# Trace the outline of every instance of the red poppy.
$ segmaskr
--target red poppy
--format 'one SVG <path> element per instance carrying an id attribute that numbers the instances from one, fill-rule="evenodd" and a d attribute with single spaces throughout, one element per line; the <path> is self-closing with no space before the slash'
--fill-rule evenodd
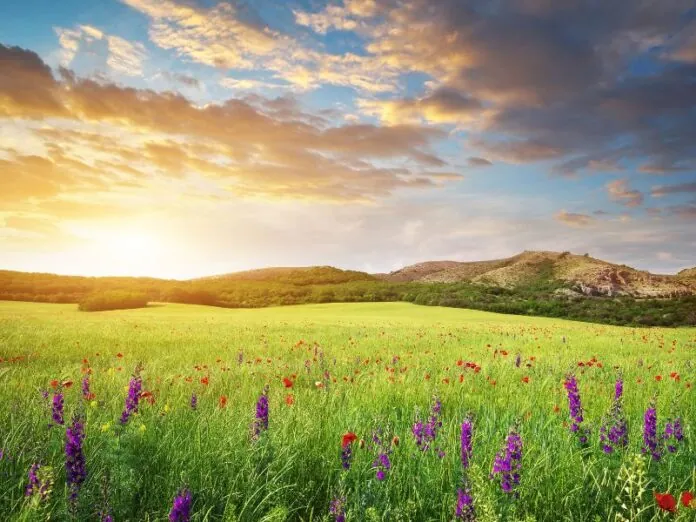
<path id="1" fill-rule="evenodd" d="M 357 440 L 357 435 L 352 432 L 348 432 L 342 436 L 342 447 L 344 448 L 351 444 L 356 440 Z"/>
<path id="2" fill-rule="evenodd" d="M 206 376 L 200 379 L 200 383 L 204 385 L 208 385 L 209 384 L 209 380 L 208 376 Z"/>
<path id="3" fill-rule="evenodd" d="M 146 391 L 148 390 L 141 392 L 140 397 L 142 399 L 143 399 L 147 400 L 150 404 L 154 404 L 155 403 L 155 399 L 154 395 L 152 391 Z"/>
<path id="4" fill-rule="evenodd" d="M 123 354 L 119 352 L 119 353 L 116 354 L 117 358 L 122 358 L 123 356 Z"/>
<path id="5" fill-rule="evenodd" d="M 67 381 L 63 381 L 62 386 L 66 388 L 70 388 L 73 384 L 73 381 L 71 380 L 65 380 Z"/>
<path id="6" fill-rule="evenodd" d="M 283 383 L 286 388 L 292 388 L 293 384 L 293 381 L 286 377 L 283 378 Z"/>
<path id="7" fill-rule="evenodd" d="M 694 495 L 690 492 L 686 491 L 682 493 L 681 497 L 681 501 L 684 506 L 696 509 L 696 501 Z"/>
<path id="8" fill-rule="evenodd" d="M 655 378 L 655 380 L 659 382 L 660 381 L 662 380 L 662 376 L 660 375 L 656 375 Z"/>
<path id="9" fill-rule="evenodd" d="M 553 411 L 556 413 L 560 412 L 560 408 L 558 404 L 554 405 Z"/>
<path id="10" fill-rule="evenodd" d="M 522 378 L 522 382 L 527 383 L 529 383 L 529 378 L 528 376 L 525 376 Z"/>
<path id="11" fill-rule="evenodd" d="M 55 389 L 56 388 L 58 387 L 59 383 L 59 381 L 55 379 L 54 379 L 50 381 L 50 386 Z"/>
<path id="12" fill-rule="evenodd" d="M 220 408 L 224 408 L 227 404 L 228 399 L 227 398 L 225 395 L 221 395 L 219 399 L 219 406 Z"/>
<path id="13" fill-rule="evenodd" d="M 287 406 L 292 406 L 294 403 L 294 397 L 292 394 L 288 394 L 286 397 L 285 401 Z"/>
<path id="14" fill-rule="evenodd" d="M 457 366 L 462 366 L 464 364 L 462 360 L 461 359 L 456 362 Z"/>
<path id="15" fill-rule="evenodd" d="M 659 507 L 663 510 L 671 512 L 676 512 L 676 500 L 671 494 L 667 493 L 662 494 L 655 492 L 654 496 Z"/>

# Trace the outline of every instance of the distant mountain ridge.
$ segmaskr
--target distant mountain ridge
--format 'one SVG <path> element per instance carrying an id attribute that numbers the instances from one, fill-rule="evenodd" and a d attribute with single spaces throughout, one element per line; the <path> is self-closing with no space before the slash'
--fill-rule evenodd
<path id="1" fill-rule="evenodd" d="M 380 276 L 384 281 L 399 282 L 446 283 L 469 282 L 511 288 L 548 283 L 556 281 L 563 287 L 559 291 L 596 296 L 672 297 L 696 294 L 696 268 L 684 270 L 676 275 L 659 275 L 593 258 L 588 255 L 579 255 L 568 252 L 534 251 L 525 251 L 517 255 L 502 259 L 472 262 L 436 261 L 414 264 Z"/>

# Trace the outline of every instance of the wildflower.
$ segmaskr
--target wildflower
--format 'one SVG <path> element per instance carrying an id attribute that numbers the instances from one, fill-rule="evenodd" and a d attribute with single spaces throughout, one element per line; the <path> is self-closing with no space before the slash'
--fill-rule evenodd
<path id="1" fill-rule="evenodd" d="M 350 467 L 352 456 L 352 443 L 357 440 L 357 435 L 352 432 L 348 432 L 342 436 L 341 448 L 342 446 L 341 457 L 342 465 L 343 469 L 348 470 L 350 469 Z"/>
<path id="2" fill-rule="evenodd" d="M 268 386 L 266 385 L 256 404 L 256 409 L 255 420 L 252 427 L 252 439 L 257 440 L 262 433 L 268 429 L 269 419 L 268 390 Z"/>
<path id="3" fill-rule="evenodd" d="M 294 384 L 293 381 L 286 377 L 283 378 L 283 383 L 286 389 L 287 388 L 292 388 L 293 384 Z"/>
<path id="4" fill-rule="evenodd" d="M 106 423 L 102 425 L 100 429 L 101 429 L 101 432 L 105 432 L 109 430 L 111 426 L 111 424 L 110 423 Z"/>
<path id="5" fill-rule="evenodd" d="M 623 412 L 622 396 L 623 390 L 623 381 L 620 377 L 616 382 L 615 387 L 614 400 L 607 416 L 600 427 L 600 441 L 604 452 L 608 454 L 613 452 L 616 447 L 626 447 L 628 444 L 628 428 L 627 421 Z"/>
<path id="6" fill-rule="evenodd" d="M 461 428 L 461 435 L 460 439 L 461 445 L 461 460 L 463 468 L 468 469 L 472 453 L 473 445 L 473 419 L 471 414 L 469 414 L 462 423 Z"/>
<path id="7" fill-rule="evenodd" d="M 74 417 L 71 425 L 66 430 L 66 442 L 65 446 L 66 468 L 66 479 L 68 487 L 70 491 L 70 500 L 73 504 L 76 501 L 79 490 L 86 477 L 86 462 L 83 450 L 83 443 L 85 436 L 83 420 L 76 416 Z"/>
<path id="8" fill-rule="evenodd" d="M 692 508 L 696 509 L 696 501 L 694 495 L 690 492 L 686 491 L 682 493 L 681 497 L 681 501 L 683 505 L 683 506 Z"/>
<path id="9" fill-rule="evenodd" d="M 345 512 L 346 496 L 336 496 L 331 502 L 329 508 L 329 512 L 334 518 L 334 522 L 345 522 Z"/>
<path id="10" fill-rule="evenodd" d="M 657 414 L 654 402 L 654 400 L 649 406 L 644 415 L 643 442 L 644 442 L 642 450 L 643 453 L 650 453 L 655 461 L 661 460 L 660 450 L 658 446 L 657 431 Z"/>
<path id="11" fill-rule="evenodd" d="M 59 384 L 59 381 L 56 379 L 54 379 L 50 381 L 50 384 L 51 388 L 55 389 L 58 388 Z"/>
<path id="12" fill-rule="evenodd" d="M 139 432 L 142 434 L 144 434 L 147 429 L 145 424 L 140 424 L 139 428 Z"/>
<path id="13" fill-rule="evenodd" d="M 475 521 L 475 513 L 473 503 L 473 498 L 468 487 L 462 487 L 457 490 L 457 502 L 455 512 L 455 519 L 459 520 L 472 522 Z"/>
<path id="14" fill-rule="evenodd" d="M 129 383 L 127 396 L 125 402 L 125 406 L 120 419 L 121 424 L 125 425 L 128 421 L 131 415 L 138 412 L 138 407 L 142 385 L 142 380 L 139 373 L 140 371 L 139 367 L 136 367 L 136 370 Z"/>
<path id="15" fill-rule="evenodd" d="M 663 438 L 664 443 L 666 444 L 667 450 L 671 453 L 676 452 L 678 443 L 682 441 L 684 437 L 680 418 L 676 418 L 666 423 Z"/>
<path id="16" fill-rule="evenodd" d="M 491 479 L 499 474 L 501 489 L 506 493 L 517 496 L 519 494 L 514 490 L 520 481 L 522 450 L 522 439 L 515 425 L 509 431 L 506 441 L 505 446 L 496 454 L 491 474 Z"/>
<path id="17" fill-rule="evenodd" d="M 521 354 L 519 353 L 517 353 L 515 359 L 515 365 L 518 369 L 520 367 L 521 361 Z"/>
<path id="18" fill-rule="evenodd" d="M 82 391 L 82 395 L 84 399 L 89 401 L 94 399 L 95 395 L 90 391 L 90 382 L 89 377 L 87 374 L 83 379 L 81 385 Z"/>
<path id="19" fill-rule="evenodd" d="M 197 408 L 198 401 L 197 397 L 195 393 L 194 392 L 191 396 L 190 401 L 190 406 L 192 410 L 196 410 Z"/>
<path id="20" fill-rule="evenodd" d="M 377 480 L 381 481 L 385 480 L 387 473 L 391 468 L 391 462 L 389 455 L 393 449 L 389 442 L 389 437 L 384 434 L 382 428 L 373 429 L 371 444 L 377 454 L 371 466 L 376 470 L 376 476 Z"/>
<path id="21" fill-rule="evenodd" d="M 186 487 L 178 492 L 173 501 L 173 505 L 169 514 L 169 522 L 189 522 L 190 518 L 190 513 L 192 497 L 190 492 Z"/>
<path id="22" fill-rule="evenodd" d="M 655 492 L 654 496 L 658 506 L 661 509 L 672 513 L 676 512 L 676 500 L 671 494 L 667 493 L 662 494 Z"/>
<path id="23" fill-rule="evenodd" d="M 412 428 L 412 432 L 416 440 L 416 444 L 421 451 L 427 451 L 435 440 L 440 427 L 442 426 L 442 422 L 440 418 L 441 406 L 440 400 L 435 395 L 432 400 L 431 413 L 426 423 L 424 423 L 419 419 L 417 419 Z"/>
<path id="24" fill-rule="evenodd" d="M 224 408 L 227 404 L 228 399 L 227 398 L 225 395 L 221 395 L 219 398 L 219 406 L 220 408 Z"/>
<path id="25" fill-rule="evenodd" d="M 58 425 L 64 425 L 64 398 L 63 393 L 59 392 L 53 394 L 52 409 L 52 418 L 54 423 Z"/>
<path id="26" fill-rule="evenodd" d="M 588 429 L 581 430 L 581 425 L 583 421 L 583 409 L 578 388 L 577 381 L 574 375 L 570 374 L 566 378 L 564 386 L 567 391 L 570 415 L 571 420 L 570 431 L 578 434 L 578 437 L 581 444 L 587 444 L 588 440 Z"/>
<path id="27" fill-rule="evenodd" d="M 52 484 L 50 473 L 50 469 L 43 468 L 39 463 L 34 463 L 30 468 L 28 474 L 28 483 L 25 492 L 25 496 L 30 497 L 36 496 L 41 501 L 45 500 L 50 492 Z"/>
<path id="28" fill-rule="evenodd" d="M 294 403 L 294 397 L 292 394 L 288 394 L 286 397 L 285 401 L 287 406 L 292 406 Z"/>

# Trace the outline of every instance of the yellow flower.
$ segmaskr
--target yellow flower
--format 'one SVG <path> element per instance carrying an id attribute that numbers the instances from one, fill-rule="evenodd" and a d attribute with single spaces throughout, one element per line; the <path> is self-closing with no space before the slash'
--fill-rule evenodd
<path id="1" fill-rule="evenodd" d="M 96 408 L 98 406 L 98 402 L 95 400 L 94 400 L 90 402 L 90 406 L 93 408 Z"/>
<path id="2" fill-rule="evenodd" d="M 111 425 L 110 423 L 106 423 L 101 426 L 101 431 L 104 432 L 108 431 L 110 429 Z"/>
<path id="3" fill-rule="evenodd" d="M 164 412 L 167 413 L 170 411 L 170 407 L 168 403 L 166 404 L 165 404 L 164 408 Z"/>
<path id="4" fill-rule="evenodd" d="M 107 370 L 107 374 L 110 376 L 113 376 L 115 372 L 114 368 L 110 368 Z"/>
<path id="5" fill-rule="evenodd" d="M 146 430 L 146 426 L 143 424 L 142 423 L 139 427 L 139 431 L 142 433 L 144 433 Z"/>

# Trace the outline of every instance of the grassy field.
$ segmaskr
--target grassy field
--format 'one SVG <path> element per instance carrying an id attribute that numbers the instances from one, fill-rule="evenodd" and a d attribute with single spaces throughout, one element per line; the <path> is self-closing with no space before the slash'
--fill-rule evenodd
<path id="1" fill-rule="evenodd" d="M 78 312 L 76 306 L 0 302 L 0 520 L 105 520 L 107 511 L 116 520 L 166 520 L 175 494 L 185 486 L 192 494 L 191 520 L 335 520 L 329 511 L 332 499 L 343 499 L 348 521 L 453 520 L 459 487 L 471 491 L 477 520 L 598 521 L 615 520 L 696 520 L 696 509 L 680 505 L 675 514 L 658 509 L 653 493 L 696 491 L 696 445 L 693 440 L 696 411 L 696 329 L 634 329 L 405 304 L 335 304 L 239 310 L 168 304 L 143 309 L 93 313 Z M 685 435 L 672 454 L 663 445 L 659 462 L 642 453 L 644 413 L 655 397 L 659 438 L 667 421 L 680 417 Z M 504 445 L 509 429 L 517 423 L 523 445 L 520 480 L 513 494 L 502 491 L 499 478 L 489 479 L 495 455 Z M 628 422 L 629 445 L 607 455 L 598 443 L 602 420 L 612 405 L 615 382 L 621 372 L 624 384 L 622 410 Z M 76 414 L 84 421 L 85 479 L 71 502 L 65 467 L 66 429 Z M 571 371 L 576 376 L 585 416 L 579 431 L 573 434 L 564 380 Z M 417 416 L 426 423 L 431 415 L 442 424 L 427 450 L 418 447 L 412 429 Z M 463 468 L 460 451 L 460 426 L 469 412 L 473 414 L 473 449 L 468 469 Z M 135 366 L 142 365 L 138 411 L 120 423 Z M 253 438 L 256 403 L 268 384 L 269 428 Z M 40 462 L 39 481 L 54 484 L 41 493 L 26 495 L 29 469 Z M 349 470 L 342 468 L 342 436 L 349 432 L 356 433 Z M 52 402 L 57 394 L 64 394 L 64 426 L 52 421 Z M 389 455 L 390 468 L 375 466 L 380 452 Z M 430 413 L 433 395 L 441 401 L 441 412 Z M 591 431 L 586 445 L 578 441 L 585 428 Z M 89 376 L 89 393 L 81 389 L 84 376 Z"/>

